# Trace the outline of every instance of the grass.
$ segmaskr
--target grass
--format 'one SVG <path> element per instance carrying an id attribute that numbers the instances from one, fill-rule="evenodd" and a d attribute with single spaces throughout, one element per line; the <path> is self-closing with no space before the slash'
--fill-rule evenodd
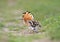
<path id="1" fill-rule="evenodd" d="M 0 0 L 0 7 L 1 5 L 0 10 L 0 17 L 5 19 L 4 20 L 4 22 L 3 20 L 0 24 L 0 28 L 4 27 L 5 24 L 9 22 L 15 22 L 17 24 L 21 22 L 19 21 L 22 21 L 17 19 L 16 21 L 16 18 L 22 16 L 22 14 L 23 12 L 28 10 L 29 11 L 32 13 L 36 21 L 37 19 L 40 23 L 41 21 L 42 27 L 43 25 L 43 30 L 48 33 L 45 35 L 47 35 L 52 39 L 58 40 L 57 39 L 59 40 L 60 38 L 60 0 L 13 0 L 12 3 L 16 2 L 14 3 L 16 4 L 11 5 L 11 6 L 7 4 L 9 4 L 8 0 Z M 23 36 L 17 37 L 13 36 L 9 37 L 9 42 L 27 42 L 25 41 L 30 42 L 34 39 L 37 38 L 42 38 L 38 35 L 34 35 L 34 36 L 25 37 Z M 9 30 L 14 30 L 14 28 L 18 28 L 17 31 L 25 27 L 23 25 L 22 27 L 16 26 L 17 27 L 13 26 L 9 26 L 9 28 L 8 26 Z M 18 12 L 15 10 L 18 10 L 22 12 Z"/>
<path id="2" fill-rule="evenodd" d="M 0 23 L 0 28 L 1 30 L 4 26 L 4 24 L 2 23 Z"/>
<path id="3" fill-rule="evenodd" d="M 28 36 L 23 36 L 25 35 L 19 36 L 15 36 L 11 34 L 9 34 L 9 42 L 32 42 L 34 40 L 43 38 L 43 36 L 41 35 L 36 34 Z"/>

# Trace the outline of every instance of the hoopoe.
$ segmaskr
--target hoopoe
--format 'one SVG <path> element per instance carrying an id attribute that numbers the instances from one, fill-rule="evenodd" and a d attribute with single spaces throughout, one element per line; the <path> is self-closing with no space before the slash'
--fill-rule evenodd
<path id="1" fill-rule="evenodd" d="M 30 25 L 30 27 L 34 32 L 38 32 L 38 30 L 39 28 L 37 27 L 41 27 L 41 23 L 40 25 L 39 22 L 34 20 L 35 21 L 29 21 Z"/>
<path id="2" fill-rule="evenodd" d="M 29 12 L 27 11 L 23 13 L 23 19 L 25 23 L 25 24 L 29 26 L 29 21 L 35 20 L 34 19 L 34 18 L 32 14 Z"/>

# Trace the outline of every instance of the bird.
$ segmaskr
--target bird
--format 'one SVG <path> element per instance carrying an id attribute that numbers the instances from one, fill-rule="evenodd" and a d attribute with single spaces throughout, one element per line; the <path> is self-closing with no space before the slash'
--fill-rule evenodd
<path id="1" fill-rule="evenodd" d="M 34 18 L 32 14 L 30 13 L 32 12 L 27 11 L 25 12 L 24 12 L 22 17 L 25 24 L 29 26 L 29 23 L 27 22 L 34 20 Z"/>
<path id="2" fill-rule="evenodd" d="M 40 25 L 39 22 L 35 20 L 33 21 L 29 21 L 31 29 L 35 32 L 38 33 L 38 28 L 39 27 L 41 27 L 41 23 Z M 37 26 L 38 26 L 38 27 L 37 27 Z"/>

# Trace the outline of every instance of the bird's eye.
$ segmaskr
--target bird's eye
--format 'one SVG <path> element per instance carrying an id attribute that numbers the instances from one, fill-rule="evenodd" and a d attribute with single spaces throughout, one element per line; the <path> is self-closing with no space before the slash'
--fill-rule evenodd
<path id="1" fill-rule="evenodd" d="M 26 12 L 22 13 L 25 14 L 26 14 Z"/>

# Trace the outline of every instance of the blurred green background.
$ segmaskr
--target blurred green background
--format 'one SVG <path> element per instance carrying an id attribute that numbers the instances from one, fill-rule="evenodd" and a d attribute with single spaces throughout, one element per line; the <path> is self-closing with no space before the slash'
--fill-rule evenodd
<path id="1" fill-rule="evenodd" d="M 9 42 L 32 42 L 32 41 L 37 39 L 44 38 L 46 36 L 48 36 L 50 39 L 55 40 L 60 40 L 60 0 L 0 0 L 0 41 L 2 42 L 4 39 L 5 37 L 8 41 Z M 9 31 L 15 31 L 13 30 L 19 31 L 23 29 L 25 29 L 26 26 L 22 26 L 24 25 L 21 23 L 23 21 L 19 20 L 21 17 L 23 12 L 26 11 L 27 11 L 27 10 L 31 12 L 33 15 L 35 19 L 35 20 L 39 21 L 42 25 L 42 31 L 46 32 L 44 33 L 46 34 L 35 34 L 25 37 L 25 35 L 21 36 L 13 36 L 12 33 L 7 33 L 8 31 L 11 30 Z M 6 31 L 7 31 L 7 32 L 3 32 Z M 6 30 L 8 29 L 9 29 L 9 30 Z M 7 37 L 6 38 L 6 36 L 7 36 Z"/>

